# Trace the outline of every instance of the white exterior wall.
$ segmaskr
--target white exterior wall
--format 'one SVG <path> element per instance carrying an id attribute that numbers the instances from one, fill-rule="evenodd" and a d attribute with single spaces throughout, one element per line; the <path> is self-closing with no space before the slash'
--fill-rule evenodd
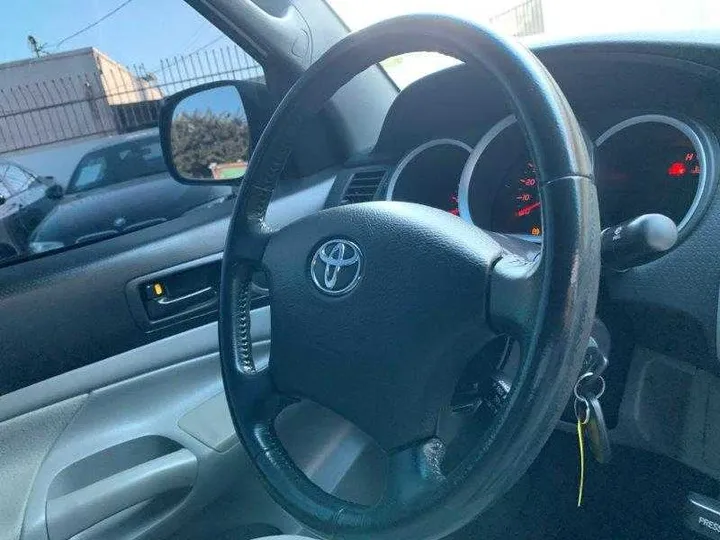
<path id="1" fill-rule="evenodd" d="M 117 133 L 116 121 L 110 106 L 162 98 L 160 91 L 134 76 L 126 68 L 95 49 L 85 48 L 74 51 L 8 63 L 0 65 L 0 153 L 20 148 L 36 147 L 63 141 L 92 136 Z M 36 109 L 32 112 L 21 114 L 12 114 L 12 112 Z"/>
<path id="2" fill-rule="evenodd" d="M 126 68 L 101 52 L 94 49 L 96 61 L 108 103 L 112 105 L 132 103 L 148 100 L 154 100 L 162 98 L 161 90 L 150 86 L 146 81 L 135 76 Z"/>
<path id="3" fill-rule="evenodd" d="M 102 84 L 97 76 L 98 72 L 93 49 L 87 48 L 66 53 L 0 65 L 0 148 L 0 152 L 23 146 L 35 146 L 60 140 L 79 137 L 93 133 L 113 131 L 114 127 L 111 111 L 102 100 L 94 99 L 103 94 Z M 13 115 L 13 112 L 40 108 L 35 112 Z M 52 107 L 60 103 L 69 103 L 66 105 Z"/>

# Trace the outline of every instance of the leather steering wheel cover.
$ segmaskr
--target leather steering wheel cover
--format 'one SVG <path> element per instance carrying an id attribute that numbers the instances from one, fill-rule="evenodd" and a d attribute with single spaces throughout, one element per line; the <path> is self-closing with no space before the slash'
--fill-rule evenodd
<path id="1" fill-rule="evenodd" d="M 241 187 L 230 228 L 223 264 L 220 322 L 220 348 L 226 392 L 238 434 L 277 502 L 305 524 L 319 532 L 339 537 L 406 538 L 439 538 L 465 523 L 504 493 L 528 467 L 556 425 L 578 372 L 594 316 L 599 278 L 599 219 L 591 163 L 582 132 L 564 96 L 542 64 L 526 49 L 473 24 L 439 16 L 417 15 L 386 21 L 346 37 L 311 66 L 283 99 L 255 149 L 246 177 Z M 503 84 L 528 141 L 540 178 L 544 228 L 543 285 L 534 335 L 508 403 L 482 449 L 478 449 L 453 472 L 439 490 L 412 507 L 392 509 L 359 506 L 341 501 L 317 488 L 299 471 L 277 440 L 272 424 L 257 420 L 253 411 L 243 410 L 254 383 L 267 384 L 262 375 L 242 370 L 252 364 L 249 334 L 249 284 L 254 262 L 260 258 L 267 229 L 263 216 L 304 118 L 317 112 L 332 94 L 359 72 L 387 57 L 420 50 L 438 51 L 490 70 Z"/>

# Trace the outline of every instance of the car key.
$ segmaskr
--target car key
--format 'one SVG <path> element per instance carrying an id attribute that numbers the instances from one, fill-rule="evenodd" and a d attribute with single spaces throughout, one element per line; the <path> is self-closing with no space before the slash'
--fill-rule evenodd
<path id="1" fill-rule="evenodd" d="M 592 373 L 596 376 L 601 376 L 608 366 L 609 362 L 607 358 L 600 349 L 596 341 L 591 337 L 588 344 L 583 362 L 583 373 Z"/>
<path id="2" fill-rule="evenodd" d="M 594 395 L 584 396 L 588 406 L 588 420 L 584 428 L 591 451 L 596 461 L 601 464 L 607 464 L 611 458 L 612 453 L 608 429 L 606 425 L 602 408 L 598 398 Z"/>
<path id="3" fill-rule="evenodd" d="M 599 348 L 596 341 L 591 337 L 583 359 L 583 368 L 576 384 L 575 393 L 576 398 L 585 397 L 594 395 L 599 399 L 603 394 L 605 390 L 605 381 L 602 375 L 608 366 L 609 362 L 607 358 Z"/>

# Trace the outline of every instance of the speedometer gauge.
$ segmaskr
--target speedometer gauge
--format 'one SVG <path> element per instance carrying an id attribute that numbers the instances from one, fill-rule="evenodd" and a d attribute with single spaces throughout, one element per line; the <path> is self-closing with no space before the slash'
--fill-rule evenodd
<path id="1" fill-rule="evenodd" d="M 459 189 L 459 205 L 460 215 L 480 226 L 498 232 L 521 235 L 541 239 L 542 233 L 542 215 L 536 168 L 530 157 L 524 137 L 513 116 L 508 116 L 496 124 L 476 145 L 464 169 Z"/>
<path id="2" fill-rule="evenodd" d="M 535 165 L 531 160 L 522 160 L 519 165 L 511 167 L 504 181 L 497 192 L 492 210 L 493 229 L 500 232 L 538 237 L 542 236 L 541 204 Z"/>
<path id="3" fill-rule="evenodd" d="M 514 187 L 515 210 L 512 216 L 516 223 L 514 228 L 525 234 L 536 236 L 542 235 L 541 217 L 541 204 L 539 196 L 535 166 L 532 162 L 527 162 L 521 176 Z"/>

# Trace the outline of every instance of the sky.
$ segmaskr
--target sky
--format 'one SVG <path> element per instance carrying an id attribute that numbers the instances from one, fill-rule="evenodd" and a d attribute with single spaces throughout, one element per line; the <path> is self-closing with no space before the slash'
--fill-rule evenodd
<path id="1" fill-rule="evenodd" d="M 92 28 L 56 47 L 58 42 L 99 19 L 122 4 L 123 0 L 4 0 L 3 15 L 0 21 L 0 63 L 32 57 L 27 41 L 28 35 L 32 35 L 52 53 L 94 46 L 125 66 L 144 63 L 146 70 L 153 71 L 158 67 L 161 59 L 192 52 L 205 46 L 222 34 L 182 0 L 132 0 L 113 15 Z M 228 44 L 227 38 L 222 38 L 207 47 L 212 48 Z"/>
<path id="2" fill-rule="evenodd" d="M 232 117 L 236 117 L 240 120 L 244 120 L 246 116 L 239 94 L 236 88 L 231 86 L 220 86 L 188 97 L 179 102 L 174 112 L 174 116 L 184 113 L 191 114 L 202 114 L 208 112 L 218 116 L 228 115 Z"/>

